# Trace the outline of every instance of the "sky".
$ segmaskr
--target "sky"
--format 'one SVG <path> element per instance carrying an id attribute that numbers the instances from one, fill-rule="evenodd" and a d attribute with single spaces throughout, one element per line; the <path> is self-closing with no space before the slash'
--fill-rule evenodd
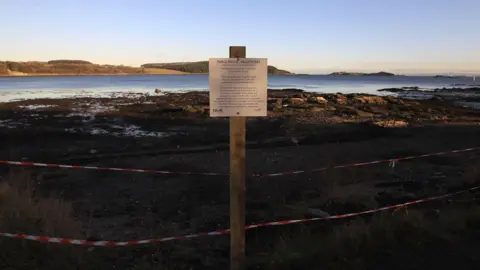
<path id="1" fill-rule="evenodd" d="M 380 70 L 404 74 L 480 74 L 480 0 L 403 0 L 399 1 L 377 0 L 274 0 L 169 0 L 84 0 L 80 1 L 64 0 L 0 0 L 0 37 L 0 60 L 21 61 L 46 61 L 56 59 L 80 59 L 102 64 L 120 64 L 138 66 L 145 63 L 162 62 L 201 61 L 209 58 L 228 57 L 228 46 L 247 46 L 247 57 L 268 58 L 269 64 L 298 73 L 326 73 L 336 71 L 376 72 Z"/>

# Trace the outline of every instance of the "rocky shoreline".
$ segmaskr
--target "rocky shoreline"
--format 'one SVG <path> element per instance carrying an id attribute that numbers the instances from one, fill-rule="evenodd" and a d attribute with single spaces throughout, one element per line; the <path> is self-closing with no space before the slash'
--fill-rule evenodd
<path id="1" fill-rule="evenodd" d="M 456 100 L 440 99 L 413 100 L 392 96 L 380 96 L 360 94 L 325 94 L 306 92 L 298 89 L 268 90 L 268 116 L 247 119 L 247 175 L 303 170 L 307 173 L 269 178 L 247 178 L 247 223 L 303 218 L 311 214 L 307 209 L 319 209 L 333 215 L 369 209 L 445 193 L 467 187 L 478 178 L 479 151 L 400 162 L 393 167 L 386 164 L 315 172 L 309 170 L 328 166 L 416 155 L 478 146 L 480 135 L 480 110 L 455 105 Z M 134 94 L 111 98 L 40 99 L 0 103 L 0 149 L 4 160 L 175 171 L 228 173 L 229 137 L 228 118 L 212 118 L 208 116 L 209 92 L 161 93 L 157 95 Z M 72 204 L 73 217 L 82 229 L 79 239 L 123 241 L 180 235 L 228 228 L 228 177 L 116 172 L 72 169 L 18 167 L 1 165 L 0 178 L 22 173 L 30 175 L 37 196 L 57 195 Z M 226 269 L 228 264 L 229 237 L 218 236 L 161 243 L 161 249 L 156 246 L 133 247 L 129 253 L 119 249 L 94 249 L 86 260 L 89 266 L 103 264 L 121 269 L 132 268 L 161 260 L 173 265 L 206 266 L 199 269 Z M 262 254 L 283 235 L 300 228 L 335 229 L 338 223 L 324 222 L 264 229 L 259 233 L 253 230 L 247 234 L 247 250 L 253 254 Z M 17 233 L 45 234 L 45 232 L 24 230 Z"/>
<path id="2" fill-rule="evenodd" d="M 186 93 L 161 93 L 157 95 L 134 94 L 113 98 L 36 99 L 4 103 L 0 103 L 0 132 L 7 136 L 27 132 L 34 134 L 52 133 L 52 136 L 62 136 L 82 138 L 87 137 L 91 140 L 102 140 L 113 137 L 123 140 L 140 140 L 153 141 L 166 147 L 171 145 L 193 147 L 228 143 L 228 118 L 209 118 L 209 92 L 188 92 Z M 420 127 L 430 125 L 470 125 L 477 126 L 480 122 L 480 111 L 474 107 L 462 106 L 458 102 L 471 102 L 467 99 L 434 99 L 415 100 L 392 96 L 379 96 L 363 94 L 324 94 L 307 92 L 299 89 L 268 90 L 268 117 L 248 118 L 249 130 L 247 140 L 254 144 L 263 145 L 281 144 L 286 145 L 296 145 L 317 140 L 318 128 L 350 124 L 384 128 L 399 127 Z M 64 152 L 62 156 L 87 154 L 83 151 L 72 150 Z"/>

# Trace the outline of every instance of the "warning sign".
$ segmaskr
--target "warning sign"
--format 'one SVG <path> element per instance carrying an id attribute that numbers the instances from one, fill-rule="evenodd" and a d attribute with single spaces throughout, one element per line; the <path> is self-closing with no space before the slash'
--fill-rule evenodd
<path id="1" fill-rule="evenodd" d="M 210 117 L 217 117 L 242 116 L 267 116 L 267 81 L 268 77 L 267 70 L 267 59 L 263 58 L 211 58 L 209 62 L 210 105 Z"/>

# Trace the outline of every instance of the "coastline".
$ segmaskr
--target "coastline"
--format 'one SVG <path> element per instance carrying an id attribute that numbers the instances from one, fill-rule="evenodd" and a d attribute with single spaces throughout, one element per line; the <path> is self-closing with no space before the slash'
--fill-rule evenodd
<path id="1" fill-rule="evenodd" d="M 309 206 L 330 213 L 345 213 L 370 209 L 440 194 L 467 186 L 476 176 L 465 178 L 478 170 L 479 151 L 420 159 L 415 161 L 402 160 L 393 168 L 386 164 L 313 172 L 309 170 L 330 166 L 410 156 L 478 146 L 480 134 L 480 110 L 454 106 L 449 99 L 412 100 L 395 97 L 360 94 L 319 94 L 296 89 L 268 90 L 268 117 L 250 117 L 247 122 L 246 167 L 247 175 L 304 170 L 308 173 L 283 176 L 273 179 L 247 178 L 248 194 L 246 218 L 250 223 L 303 218 L 309 215 Z M 209 118 L 209 92 L 184 92 L 158 95 L 135 94 L 111 98 L 85 98 L 37 99 L 0 103 L 0 149 L 7 160 L 122 168 L 149 169 L 165 171 L 228 174 L 229 158 L 229 118 Z M 32 184 L 37 194 L 61 194 L 62 202 L 72 204 L 72 214 L 82 229 L 75 239 L 126 240 L 179 235 L 228 228 L 228 177 L 114 172 L 74 169 L 3 167 L 1 178 L 24 171 L 32 175 Z M 193 267 L 199 264 L 221 265 L 218 269 L 227 269 L 228 261 L 218 253 L 228 254 L 229 238 L 217 237 L 213 246 L 209 237 L 182 242 L 162 243 L 162 247 L 168 250 L 168 258 L 172 265 L 184 265 L 187 260 Z M 303 234 L 288 227 L 279 227 L 261 235 L 256 247 L 264 250 L 288 232 L 300 240 Z M 109 251 L 122 253 L 123 262 L 139 265 L 151 254 L 151 249 L 145 248 L 127 255 L 114 249 Z M 116 264 L 118 256 L 96 258 L 90 251 L 84 259 L 90 268 L 108 260 L 109 267 Z M 189 246 L 201 247 L 205 255 L 200 258 Z M 466 204 L 452 205 L 462 210 Z M 373 221 L 366 220 L 362 230 Z M 312 227 L 318 228 L 318 223 L 312 223 Z M 44 232 L 27 231 L 32 234 Z"/>
<path id="2" fill-rule="evenodd" d="M 189 73 L 171 70 L 166 70 L 162 71 L 145 73 L 90 73 L 92 74 L 86 73 L 80 73 L 82 74 L 75 73 L 65 74 L 55 73 L 57 74 L 51 73 L 42 73 L 38 74 L 32 73 L 24 73 L 4 74 L 0 74 L 0 77 L 66 77 L 89 76 L 129 76 L 152 75 L 194 75 L 197 73 Z"/>
<path id="3" fill-rule="evenodd" d="M 105 73 L 95 74 L 12 74 L 8 75 L 4 74 L 0 74 L 0 78 L 6 78 L 13 77 L 11 78 L 22 77 L 72 77 L 95 76 L 138 76 L 161 75 L 207 75 L 210 73 L 197 73 L 177 72 L 172 70 L 171 74 L 170 72 L 159 73 L 113 73 L 109 74 Z M 299 74 L 268 74 L 268 76 L 306 76 Z"/>

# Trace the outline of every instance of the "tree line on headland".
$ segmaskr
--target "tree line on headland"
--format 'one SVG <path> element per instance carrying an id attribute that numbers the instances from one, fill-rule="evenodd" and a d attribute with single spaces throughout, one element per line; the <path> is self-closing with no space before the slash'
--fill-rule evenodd
<path id="1" fill-rule="evenodd" d="M 208 61 L 200 61 L 198 62 L 191 62 L 169 63 L 151 63 L 142 65 L 143 68 L 162 68 L 171 70 L 175 70 L 188 73 L 209 73 L 209 65 Z M 273 66 L 268 65 L 268 73 L 276 75 L 282 75 L 293 74 L 288 71 L 279 69 Z"/>

